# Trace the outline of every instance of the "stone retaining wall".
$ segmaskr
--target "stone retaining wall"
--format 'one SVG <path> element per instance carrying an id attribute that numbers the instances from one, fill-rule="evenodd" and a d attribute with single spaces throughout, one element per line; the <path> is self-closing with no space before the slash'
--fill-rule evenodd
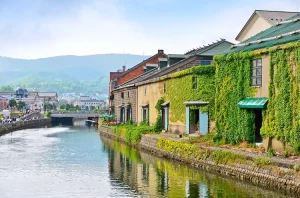
<path id="1" fill-rule="evenodd" d="M 232 166 L 221 164 L 216 164 L 210 160 L 206 160 L 186 158 L 177 154 L 172 154 L 165 152 L 157 147 L 158 138 L 154 136 L 148 135 L 143 135 L 139 144 L 134 146 L 139 148 L 152 153 L 156 155 L 186 163 L 191 165 L 195 167 L 218 173 L 224 175 L 234 177 L 244 181 L 250 182 L 260 186 L 267 187 L 273 189 L 279 189 L 288 193 L 295 193 L 299 195 L 300 191 L 300 184 L 299 177 L 297 180 L 297 175 L 293 178 L 286 177 L 281 175 L 274 175 L 270 170 L 251 166 L 237 165 Z M 110 138 L 121 141 L 126 143 L 125 141 L 115 136 L 113 130 L 108 127 L 99 127 L 100 134 L 104 135 Z M 279 169 L 282 167 L 278 167 Z"/>
<path id="2" fill-rule="evenodd" d="M 9 123 L 1 125 L 0 126 L 0 136 L 17 130 L 40 127 L 48 125 L 51 123 L 51 119 L 42 119 L 38 120 L 32 120 L 13 123 Z"/>

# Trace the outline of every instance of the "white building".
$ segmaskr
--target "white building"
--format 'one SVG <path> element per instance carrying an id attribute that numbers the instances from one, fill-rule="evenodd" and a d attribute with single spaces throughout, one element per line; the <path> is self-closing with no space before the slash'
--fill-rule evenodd
<path id="1" fill-rule="evenodd" d="M 106 101 L 102 100 L 93 99 L 88 96 L 80 96 L 80 99 L 74 102 L 74 106 L 78 106 L 77 105 L 82 108 L 84 108 L 88 107 L 90 110 L 92 107 L 97 108 L 104 108 L 105 104 L 105 102 Z"/>

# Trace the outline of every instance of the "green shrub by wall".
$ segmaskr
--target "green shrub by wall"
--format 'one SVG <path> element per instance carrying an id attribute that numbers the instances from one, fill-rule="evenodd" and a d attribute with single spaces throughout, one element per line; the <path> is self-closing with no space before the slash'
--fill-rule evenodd
<path id="1" fill-rule="evenodd" d="M 214 113 L 215 91 L 215 66 L 197 66 L 182 71 L 171 74 L 170 77 L 165 80 L 166 86 L 166 92 L 163 97 L 164 97 L 165 101 L 170 101 L 170 121 L 173 122 L 180 121 L 185 124 L 186 114 L 186 108 L 183 102 L 188 101 L 198 101 L 196 100 L 208 101 L 211 103 L 205 107 L 202 107 L 201 110 L 206 112 L 209 111 L 210 115 L 210 119 L 214 119 Z M 198 83 L 198 89 L 192 89 L 192 77 L 197 77 Z"/>

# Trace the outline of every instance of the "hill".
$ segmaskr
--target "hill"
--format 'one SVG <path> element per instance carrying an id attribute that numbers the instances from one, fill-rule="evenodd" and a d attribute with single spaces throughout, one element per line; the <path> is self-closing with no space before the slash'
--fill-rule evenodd
<path id="1" fill-rule="evenodd" d="M 109 72 L 118 70 L 125 64 L 129 68 L 149 57 L 145 56 L 125 54 L 98 54 L 100 55 L 78 56 L 62 56 L 45 58 L 28 60 L 24 59 L 19 59 L 4 57 L 0 57 L 0 85 L 10 85 L 14 87 L 25 87 L 30 90 L 51 91 L 56 91 L 59 93 L 82 93 L 86 94 L 101 93 L 108 93 Z"/>

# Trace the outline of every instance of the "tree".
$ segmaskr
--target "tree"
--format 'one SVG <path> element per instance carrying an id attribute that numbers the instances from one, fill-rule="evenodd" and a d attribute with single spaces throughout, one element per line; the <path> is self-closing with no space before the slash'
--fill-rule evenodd
<path id="1" fill-rule="evenodd" d="M 62 104 L 61 106 L 60 104 L 60 109 L 66 109 L 66 104 Z"/>
<path id="2" fill-rule="evenodd" d="M 46 110 L 50 111 L 53 110 L 54 107 L 53 106 L 51 103 L 45 103 L 44 107 L 45 105 L 45 110 Z"/>
<path id="3" fill-rule="evenodd" d="M 17 103 L 15 99 L 11 99 L 10 101 L 9 99 L 9 106 L 12 108 L 17 106 Z"/>
<path id="4" fill-rule="evenodd" d="M 7 85 L 8 86 L 2 86 L 0 87 L 0 91 L 9 92 L 14 92 L 15 91 L 11 86 Z"/>
<path id="5" fill-rule="evenodd" d="M 26 106 L 26 103 L 22 101 L 20 101 L 17 103 L 17 107 L 19 111 L 23 110 Z"/>

